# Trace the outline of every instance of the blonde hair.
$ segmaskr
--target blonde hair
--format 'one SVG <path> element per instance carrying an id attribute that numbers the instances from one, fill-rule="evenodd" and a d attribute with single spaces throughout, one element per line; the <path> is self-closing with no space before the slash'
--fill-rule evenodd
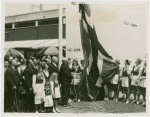
<path id="1" fill-rule="evenodd" d="M 54 74 L 53 72 L 50 78 L 51 81 L 55 81 L 58 77 L 58 75 L 55 71 Z"/>

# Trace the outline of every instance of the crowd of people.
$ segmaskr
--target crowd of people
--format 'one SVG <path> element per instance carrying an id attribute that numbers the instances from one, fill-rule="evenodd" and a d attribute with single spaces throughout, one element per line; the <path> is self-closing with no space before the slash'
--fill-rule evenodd
<path id="1" fill-rule="evenodd" d="M 115 76 L 114 76 L 110 82 L 111 83 L 108 83 L 106 87 L 107 87 L 108 92 L 105 98 L 105 100 L 109 100 L 108 97 L 109 94 L 112 90 L 114 93 L 114 97 L 113 101 L 115 101 L 117 102 L 119 98 L 119 92 L 121 92 L 126 95 L 125 98 L 126 99 L 121 100 L 127 104 L 131 102 L 131 103 L 136 103 L 138 106 L 140 103 L 140 97 L 142 94 L 143 98 L 142 106 L 146 106 L 146 73 L 147 63 L 145 60 L 144 65 L 144 66 L 141 65 L 142 61 L 142 60 L 138 58 L 135 62 L 135 64 L 132 68 L 131 64 L 130 66 L 131 62 L 130 60 L 125 60 L 125 67 L 121 67 L 119 59 L 115 61 L 119 64 L 119 69 Z M 131 101 L 131 94 L 133 94 L 133 100 Z"/>
<path id="2" fill-rule="evenodd" d="M 60 113 L 59 109 L 57 108 L 58 104 L 59 104 L 65 107 L 70 105 L 69 101 L 74 101 L 79 102 L 83 98 L 81 93 L 79 90 L 78 86 L 81 80 L 84 68 L 85 68 L 85 60 L 81 60 L 80 65 L 77 58 L 73 59 L 73 61 L 69 58 L 63 58 L 62 64 L 59 70 L 58 65 L 58 58 L 55 56 L 49 57 L 51 56 L 44 56 L 41 60 L 34 57 L 30 57 L 26 59 L 22 58 L 18 59 L 11 56 L 5 61 L 5 65 L 4 70 L 5 74 L 4 79 L 5 83 L 4 84 L 4 112 L 20 112 L 21 109 L 24 108 L 26 112 L 34 112 L 38 113 L 38 112 L 42 113 L 47 112 Z M 115 75 L 111 80 L 106 86 L 108 88 L 108 92 L 104 100 L 108 100 L 108 94 L 110 91 L 114 91 L 114 97 L 113 101 L 118 101 L 119 97 L 119 92 L 126 94 L 126 98 L 122 100 L 123 102 L 130 103 L 130 95 L 133 94 L 134 98 L 131 103 L 139 104 L 139 99 L 140 95 L 143 95 L 143 101 L 142 105 L 145 106 L 146 104 L 146 72 L 147 64 L 145 60 L 144 66 L 141 65 L 142 61 L 141 59 L 137 59 L 133 68 L 130 65 L 131 61 L 125 59 L 125 67 L 121 67 L 119 59 L 115 61 L 119 64 L 119 68 Z"/>
<path id="3" fill-rule="evenodd" d="M 49 112 L 58 113 L 60 112 L 57 107 L 58 103 L 65 107 L 69 105 L 69 102 L 72 98 L 75 102 L 76 101 L 80 102 L 80 94 L 78 90 L 78 84 L 80 81 L 83 70 L 85 66 L 85 61 L 81 59 L 81 65 L 78 64 L 78 60 L 74 59 L 72 64 L 71 59 L 69 59 L 63 58 L 62 63 L 62 64 L 59 71 L 58 64 L 58 58 L 55 56 L 52 57 L 48 56 L 44 56 L 41 60 L 37 59 L 34 57 L 30 57 L 27 59 L 22 58 L 20 59 L 9 56 L 8 61 L 5 61 L 5 69 L 4 67 L 5 76 L 4 80 L 5 82 L 5 86 L 4 91 L 5 89 L 4 102 L 4 111 L 7 112 L 20 112 L 20 109 L 24 108 L 26 113 L 27 112 L 33 112 L 35 111 L 36 113 L 41 112 L 41 113 L 45 112 Z M 70 96 L 70 92 L 72 92 L 72 97 Z"/>

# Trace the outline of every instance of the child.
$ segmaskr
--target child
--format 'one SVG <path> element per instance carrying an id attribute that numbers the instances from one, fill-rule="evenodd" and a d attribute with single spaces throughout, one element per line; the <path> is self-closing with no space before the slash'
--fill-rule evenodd
<path id="1" fill-rule="evenodd" d="M 45 93 L 44 104 L 45 112 L 50 112 L 52 109 L 53 105 L 53 101 L 50 89 L 48 87 L 46 90 L 45 88 Z"/>
<path id="2" fill-rule="evenodd" d="M 41 112 L 43 112 L 42 107 L 42 105 L 44 97 L 44 87 L 45 81 L 42 73 L 40 72 L 36 73 L 38 74 L 33 75 L 33 81 L 35 78 L 35 84 L 33 85 L 33 89 L 35 96 L 35 105 L 36 113 Z"/>
<path id="3" fill-rule="evenodd" d="M 61 97 L 60 94 L 60 89 L 58 81 L 57 77 L 58 79 L 58 74 L 57 73 L 53 73 L 51 76 L 50 81 L 51 90 L 50 88 L 53 99 L 54 105 L 53 112 L 55 112 L 55 111 L 59 113 L 60 113 L 60 112 L 57 107 L 59 98 Z"/>

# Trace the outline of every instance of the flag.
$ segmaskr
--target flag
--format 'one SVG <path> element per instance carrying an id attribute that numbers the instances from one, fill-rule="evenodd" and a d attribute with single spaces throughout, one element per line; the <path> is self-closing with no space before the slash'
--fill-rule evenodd
<path id="1" fill-rule="evenodd" d="M 94 26 L 95 25 L 90 22 L 91 11 L 89 5 L 85 4 L 80 4 L 79 7 L 79 11 L 81 14 L 80 26 L 81 38 L 82 46 L 83 50 L 83 54 L 86 62 L 86 66 L 84 70 L 81 82 L 79 88 L 84 98 L 92 100 L 95 100 L 98 95 L 99 95 L 100 87 L 102 87 L 108 83 L 113 77 L 118 70 L 119 67 L 117 63 L 113 59 L 105 50 L 100 43 L 97 37 L 96 31 Z"/>

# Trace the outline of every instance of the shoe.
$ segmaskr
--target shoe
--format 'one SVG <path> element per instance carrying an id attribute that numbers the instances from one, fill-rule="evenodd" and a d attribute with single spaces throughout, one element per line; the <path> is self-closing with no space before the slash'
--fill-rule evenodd
<path id="1" fill-rule="evenodd" d="M 109 100 L 108 97 L 105 97 L 105 100 L 108 101 Z"/>
<path id="2" fill-rule="evenodd" d="M 57 113 L 61 113 L 60 112 L 57 108 L 55 109 Z"/>
<path id="3" fill-rule="evenodd" d="M 52 112 L 55 113 L 56 113 L 55 109 L 53 109 Z"/>
<path id="4" fill-rule="evenodd" d="M 80 100 L 79 98 L 77 102 L 78 102 L 79 104 Z"/>
<path id="5" fill-rule="evenodd" d="M 135 103 L 137 101 L 135 100 L 134 100 L 130 103 Z"/>
<path id="6" fill-rule="evenodd" d="M 115 101 L 118 102 L 118 98 L 117 97 Z"/>
<path id="7" fill-rule="evenodd" d="M 45 111 L 43 110 L 38 111 L 41 113 L 45 113 Z"/>
<path id="8" fill-rule="evenodd" d="M 126 102 L 128 100 L 125 99 L 123 100 L 122 101 L 122 102 Z"/>
<path id="9" fill-rule="evenodd" d="M 138 101 L 136 103 L 138 106 L 140 102 Z"/>
<path id="10" fill-rule="evenodd" d="M 112 100 L 115 101 L 117 99 L 115 98 Z"/>
<path id="11" fill-rule="evenodd" d="M 73 100 L 69 99 L 68 102 L 71 102 Z"/>
<path id="12" fill-rule="evenodd" d="M 143 107 L 145 104 L 145 102 L 143 102 L 142 105 Z"/>
<path id="13" fill-rule="evenodd" d="M 131 102 L 129 101 L 128 99 L 125 103 L 127 104 Z"/>

